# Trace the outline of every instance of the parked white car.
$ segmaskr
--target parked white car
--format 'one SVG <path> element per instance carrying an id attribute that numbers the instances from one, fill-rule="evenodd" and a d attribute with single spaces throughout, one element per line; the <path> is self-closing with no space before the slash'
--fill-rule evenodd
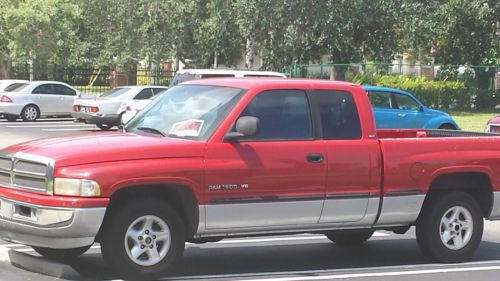
<path id="1" fill-rule="evenodd" d="M 24 80 L 8 79 L 3 79 L 5 80 L 0 80 L 0 92 L 4 92 L 4 90 L 11 86 L 14 86 L 15 88 L 15 84 L 20 83 L 29 83 L 29 81 L 28 80 Z"/>
<path id="2" fill-rule="evenodd" d="M 91 99 L 84 98 L 74 100 L 72 116 L 76 121 L 91 124 L 96 124 L 101 130 L 107 130 L 122 123 L 125 123 L 133 117 L 136 113 L 144 108 L 150 102 L 152 97 L 169 88 L 168 87 L 158 86 L 125 86 L 118 87 L 98 97 Z"/>
<path id="3" fill-rule="evenodd" d="M 286 78 L 286 75 L 278 72 L 264 71 L 241 70 L 221 69 L 185 69 L 177 71 L 169 86 L 171 87 L 178 84 L 186 81 L 198 79 L 213 78 L 234 77 L 232 78 L 254 77 L 275 77 Z"/>
<path id="4" fill-rule="evenodd" d="M 0 112 L 8 121 L 16 121 L 19 116 L 25 121 L 34 121 L 43 116 L 61 116 L 70 115 L 72 111 L 72 106 L 75 98 L 82 96 L 81 92 L 67 84 L 61 82 L 51 81 L 32 81 L 34 82 L 15 83 L 6 88 L 3 92 L 0 92 Z"/>

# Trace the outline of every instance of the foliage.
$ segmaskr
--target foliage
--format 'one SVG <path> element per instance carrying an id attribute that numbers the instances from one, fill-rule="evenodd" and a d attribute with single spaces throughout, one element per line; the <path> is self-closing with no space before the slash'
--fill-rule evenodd
<path id="1" fill-rule="evenodd" d="M 405 90 L 413 94 L 426 105 L 434 108 L 451 109 L 470 109 L 472 106 L 471 102 L 474 94 L 466 87 L 463 82 L 453 81 L 429 81 L 424 78 L 415 78 L 404 76 L 385 76 L 369 73 L 364 74 L 353 77 L 352 82 L 360 84 L 365 84 L 388 87 Z"/>
<path id="2" fill-rule="evenodd" d="M 138 63 L 161 69 L 161 63 L 166 61 L 186 63 L 190 66 L 209 67 L 215 62 L 229 66 L 244 57 L 249 68 L 254 65 L 253 59 L 258 55 L 262 58 L 262 67 L 266 69 L 283 69 L 295 62 L 308 63 L 327 58 L 331 62 L 337 64 L 372 61 L 389 62 L 398 54 L 406 53 L 423 63 L 432 62 L 434 57 L 438 63 L 454 65 L 476 64 L 498 66 L 500 60 L 497 25 L 500 12 L 498 1 L 490 0 L 375 0 L 371 1 L 357 0 L 299 0 L 293 1 L 275 0 L 108 0 L 0 0 L 0 76 L 15 64 L 24 64 L 32 59 L 38 71 L 47 71 L 46 64 L 57 64 L 62 66 L 109 67 L 133 71 Z M 474 87 L 484 87 L 497 69 L 492 67 L 475 70 L 473 75 L 480 80 Z M 346 66 L 336 66 L 336 79 L 345 79 Z"/>

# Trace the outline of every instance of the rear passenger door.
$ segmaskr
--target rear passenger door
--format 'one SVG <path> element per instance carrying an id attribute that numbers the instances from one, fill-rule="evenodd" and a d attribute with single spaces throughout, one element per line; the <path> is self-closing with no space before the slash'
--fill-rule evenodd
<path id="1" fill-rule="evenodd" d="M 319 117 L 322 138 L 325 142 L 326 146 L 327 175 L 325 203 L 320 220 L 320 224 L 333 223 L 351 223 L 362 226 L 371 225 L 374 221 L 378 208 L 378 200 L 380 180 L 380 156 L 378 140 L 369 138 L 363 139 L 362 129 L 356 104 L 351 93 L 346 91 L 322 90 L 315 90 L 313 95 L 316 105 L 316 110 Z"/>
<path id="2" fill-rule="evenodd" d="M 324 145 L 322 141 L 315 140 L 313 132 L 313 121 L 307 94 L 301 90 L 271 90 L 257 94 L 240 115 L 257 117 L 260 121 L 260 130 L 257 136 L 241 139 L 237 142 L 209 142 L 206 157 L 206 178 L 207 190 L 205 196 L 206 203 L 205 208 L 206 228 L 208 232 L 217 230 L 240 231 L 268 230 L 286 226 L 290 228 L 317 225 L 323 205 L 326 174 L 326 164 L 324 160 Z"/>
<path id="3" fill-rule="evenodd" d="M 42 115 L 52 114 L 57 113 L 58 104 L 59 100 L 57 95 L 55 95 L 54 84 L 41 84 L 33 89 L 32 94 L 33 97 L 32 102 L 36 104 L 39 108 Z"/>

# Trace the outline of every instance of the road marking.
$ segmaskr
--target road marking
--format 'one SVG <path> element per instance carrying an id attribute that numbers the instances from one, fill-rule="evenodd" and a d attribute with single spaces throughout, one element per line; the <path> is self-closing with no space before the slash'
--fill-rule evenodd
<path id="1" fill-rule="evenodd" d="M 95 127 L 95 125 L 83 124 L 54 124 L 50 125 L 23 125 L 9 126 L 6 127 L 10 128 L 41 128 L 60 127 Z"/>
<path id="2" fill-rule="evenodd" d="M 244 281 L 298 281 L 321 280 L 348 279 L 354 278 L 375 277 L 399 276 L 404 275 L 413 275 L 432 274 L 449 273 L 464 272 L 485 271 L 500 270 L 500 266 L 491 266 L 487 267 L 479 267 L 457 268 L 444 269 L 422 270 L 407 271 L 385 272 L 358 273 L 334 275 L 314 276 L 287 277 L 281 278 L 271 278 L 249 279 L 244 279 Z"/>
<path id="3" fill-rule="evenodd" d="M 88 128 L 71 129 L 42 129 L 42 131 L 51 132 L 71 131 L 101 131 L 101 130 L 94 127 L 86 127 Z"/>
<path id="4" fill-rule="evenodd" d="M 275 242 L 284 241 L 290 241 L 313 240 L 328 240 L 324 235 L 307 235 L 309 236 L 287 237 L 268 238 L 256 239 L 229 239 L 212 243 L 218 244 L 247 243 Z M 9 248 L 14 248 L 29 247 L 23 244 L 17 244 L 11 243 L 13 244 L 6 244 L 0 245 Z M 372 235 L 376 237 L 381 237 L 390 236 L 390 234 L 378 232 L 376 232 Z M 102 247 L 99 245 L 94 245 L 89 248 L 94 249 L 99 249 Z M 23 252 L 30 251 L 27 249 L 16 249 L 16 251 L 25 251 Z M 196 243 L 192 243 L 186 242 L 186 244 L 191 245 L 197 245 Z"/>
<path id="5" fill-rule="evenodd" d="M 324 277 L 326 280 L 346 278 L 345 275 L 364 274 L 362 273 L 347 273 L 345 272 L 362 271 L 378 271 L 372 273 L 385 273 L 380 271 L 387 270 L 392 270 L 387 273 L 399 272 L 393 275 L 400 275 L 400 272 L 419 272 L 417 274 L 421 274 L 422 271 L 438 271 L 449 270 L 444 266 L 465 266 L 469 266 L 469 268 L 485 268 L 500 267 L 499 264 L 500 260 L 472 262 L 457 264 L 421 264 L 409 265 L 387 266 L 374 267 L 352 268 L 347 268 L 324 270 L 289 271 L 281 272 L 264 272 L 254 273 L 232 274 L 209 275 L 187 276 L 176 277 L 162 280 L 186 280 L 209 279 L 215 280 L 224 279 L 237 280 L 237 278 L 243 281 L 263 281 L 267 280 L 278 281 L 293 281 L 286 278 L 297 278 L 297 280 L 307 280 L 306 277 L 278 277 L 278 276 L 289 275 L 306 275 L 313 277 Z M 442 267 L 438 269 L 426 269 L 418 270 L 419 267 L 435 268 Z M 470 267 L 476 265 L 484 265 L 481 267 Z M 484 266 L 489 264 L 497 264 L 493 266 Z M 320 276 L 311 276 L 312 275 L 318 275 L 320 274 L 324 274 Z M 331 276 L 344 276 L 331 278 Z M 277 276 L 273 278 L 268 278 L 271 276 Z M 255 278 L 253 279 L 242 279 L 244 278 Z M 409 271 L 404 271 L 404 270 L 414 269 Z M 330 274 L 326 279 L 326 274 Z M 118 279 L 114 281 L 123 281 Z M 259 279 L 260 276 L 264 277 Z"/>

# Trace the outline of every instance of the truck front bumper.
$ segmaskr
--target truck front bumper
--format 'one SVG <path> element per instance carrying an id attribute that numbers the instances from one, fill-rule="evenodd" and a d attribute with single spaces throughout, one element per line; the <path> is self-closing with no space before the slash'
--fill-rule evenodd
<path id="1" fill-rule="evenodd" d="M 0 197 L 0 238 L 7 241 L 33 246 L 36 246 L 61 249 L 82 247 L 92 245 L 103 221 L 106 210 L 106 207 L 86 208 L 65 208 L 31 204 Z"/>

